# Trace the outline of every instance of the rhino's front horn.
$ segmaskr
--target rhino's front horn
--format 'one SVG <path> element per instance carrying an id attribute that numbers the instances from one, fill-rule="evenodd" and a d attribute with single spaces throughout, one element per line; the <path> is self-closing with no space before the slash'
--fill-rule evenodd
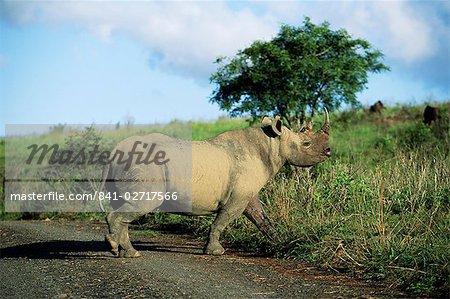
<path id="1" fill-rule="evenodd" d="M 325 122 L 322 127 L 321 130 L 322 131 L 327 134 L 329 133 L 330 126 L 329 115 L 329 114 L 326 108 L 324 106 L 325 118 Z"/>

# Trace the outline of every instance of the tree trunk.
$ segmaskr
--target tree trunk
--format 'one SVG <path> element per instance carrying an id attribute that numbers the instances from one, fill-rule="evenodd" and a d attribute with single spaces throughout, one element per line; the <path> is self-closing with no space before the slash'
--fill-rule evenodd
<path id="1" fill-rule="evenodd" d="M 315 112 L 317 108 L 317 100 L 315 100 L 312 102 L 311 109 L 311 121 L 312 121 L 315 115 Z"/>

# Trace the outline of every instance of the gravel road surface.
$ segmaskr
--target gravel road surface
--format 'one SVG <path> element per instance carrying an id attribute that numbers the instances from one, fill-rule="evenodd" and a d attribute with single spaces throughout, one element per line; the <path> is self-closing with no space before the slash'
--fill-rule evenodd
<path id="1" fill-rule="evenodd" d="M 0 298 L 185 298 L 367 298 L 400 298 L 404 295 L 385 287 L 354 280 L 341 275 L 320 271 L 297 262 L 256 256 L 250 253 L 231 251 L 220 257 L 206 256 L 202 254 L 202 242 L 185 235 L 162 233 L 152 237 L 135 232 L 130 234 L 133 243 L 143 256 L 137 259 L 127 259 L 115 258 L 108 251 L 103 239 L 107 229 L 105 223 L 84 221 L 0 221 Z"/>

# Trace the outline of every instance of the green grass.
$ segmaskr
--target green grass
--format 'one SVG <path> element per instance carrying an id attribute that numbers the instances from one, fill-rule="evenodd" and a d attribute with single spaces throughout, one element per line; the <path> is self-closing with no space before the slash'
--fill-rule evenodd
<path id="1" fill-rule="evenodd" d="M 283 236 L 284 242 L 274 245 L 266 242 L 246 220 L 236 221 L 234 230 L 227 230 L 229 241 L 241 244 L 253 244 L 279 256 L 304 260 L 324 267 L 374 280 L 382 280 L 416 293 L 425 293 L 435 291 L 448 292 L 450 237 L 450 158 L 448 103 L 440 107 L 443 117 L 441 124 L 430 127 L 423 125 L 415 111 L 419 108 L 413 107 L 413 118 L 403 119 L 403 114 L 408 108 L 396 108 L 398 115 L 389 110 L 381 117 L 366 116 L 358 118 L 352 124 L 334 123 L 331 132 L 331 146 L 334 154 L 330 160 L 313 168 L 308 172 L 282 172 L 260 192 L 267 213 Z M 396 121 L 385 121 L 395 116 Z"/>
<path id="2" fill-rule="evenodd" d="M 414 294 L 448 294 L 450 267 L 449 259 L 450 245 L 450 170 L 449 103 L 439 104 L 443 118 L 440 124 L 429 127 L 421 124 L 421 116 L 424 106 L 399 106 L 386 109 L 381 116 L 368 115 L 365 111 L 350 111 L 332 114 L 331 144 L 333 155 L 331 159 L 306 171 L 293 171 L 291 167 L 284 168 L 261 192 L 261 199 L 268 215 L 273 221 L 282 238 L 281 244 L 274 244 L 266 240 L 251 223 L 242 217 L 231 225 L 224 234 L 224 239 L 228 244 L 286 258 L 294 258 L 366 279 L 381 281 L 400 287 Z M 228 130 L 247 127 L 247 121 L 240 119 L 220 119 L 212 123 L 194 122 L 189 123 L 193 140 L 206 139 Z M 155 223 L 193 232 L 204 238 L 213 217 L 202 217 L 192 218 L 174 215 L 157 215 Z M 110 140 L 110 144 L 130 135 L 151 132 L 155 127 L 134 129 L 121 129 L 115 132 L 104 133 L 103 138 Z M 174 121 L 164 129 L 176 136 L 180 130 L 185 130 L 186 123 Z M 1 218 L 22 218 L 22 214 L 2 213 Z M 59 214 L 39 215 L 31 217 L 59 217 Z M 0 142 L 0 154 L 4 148 L 4 142 Z M 98 217 L 91 214 L 83 214 L 87 218 Z M 48 136 L 49 140 L 56 140 L 55 136 Z M 322 122 L 319 115 L 315 123 Z M 0 162 L 4 161 L 1 154 Z"/>
<path id="3" fill-rule="evenodd" d="M 192 140 L 202 140 L 219 135 L 219 134 L 229 130 L 240 129 L 248 127 L 248 122 L 242 119 L 233 119 L 221 118 L 216 121 L 208 123 L 202 122 L 192 122 Z"/>

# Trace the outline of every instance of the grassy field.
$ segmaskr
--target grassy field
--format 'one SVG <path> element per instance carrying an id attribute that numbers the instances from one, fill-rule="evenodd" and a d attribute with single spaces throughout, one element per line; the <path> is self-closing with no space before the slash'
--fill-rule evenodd
<path id="1" fill-rule="evenodd" d="M 228 244 L 282 257 L 300 259 L 315 265 L 367 279 L 387 282 L 389 285 L 401 287 L 413 293 L 448 292 L 450 268 L 449 262 L 450 242 L 450 168 L 449 103 L 440 104 L 442 118 L 440 123 L 429 127 L 422 124 L 421 119 L 424 106 L 400 106 L 388 108 L 380 115 L 370 115 L 363 111 L 349 111 L 332 114 L 331 144 L 333 155 L 328 161 L 308 170 L 297 171 L 287 166 L 261 191 L 261 197 L 268 215 L 273 221 L 282 238 L 281 244 L 274 244 L 266 240 L 251 223 L 243 218 L 236 221 L 225 231 L 224 238 Z M 224 131 L 249 126 L 244 120 L 220 119 L 215 123 L 190 122 L 193 139 L 198 140 L 214 136 Z M 212 217 L 191 218 L 172 215 L 157 215 L 152 221 L 161 224 L 175 223 L 204 238 Z M 23 218 L 25 214 L 12 214 L 0 212 L 3 219 Z M 3 154 L 4 144 L 3 140 L 0 144 L 0 162 L 4 163 Z M 174 122 L 167 127 L 175 130 L 184 123 Z M 58 217 L 54 214 L 34 215 L 30 217 Z M 98 215 L 84 214 L 72 217 L 101 217 Z M 322 121 L 319 116 L 316 122 L 318 126 Z M 114 136 L 123 136 L 115 131 Z M 110 138 L 107 133 L 103 138 Z"/>

